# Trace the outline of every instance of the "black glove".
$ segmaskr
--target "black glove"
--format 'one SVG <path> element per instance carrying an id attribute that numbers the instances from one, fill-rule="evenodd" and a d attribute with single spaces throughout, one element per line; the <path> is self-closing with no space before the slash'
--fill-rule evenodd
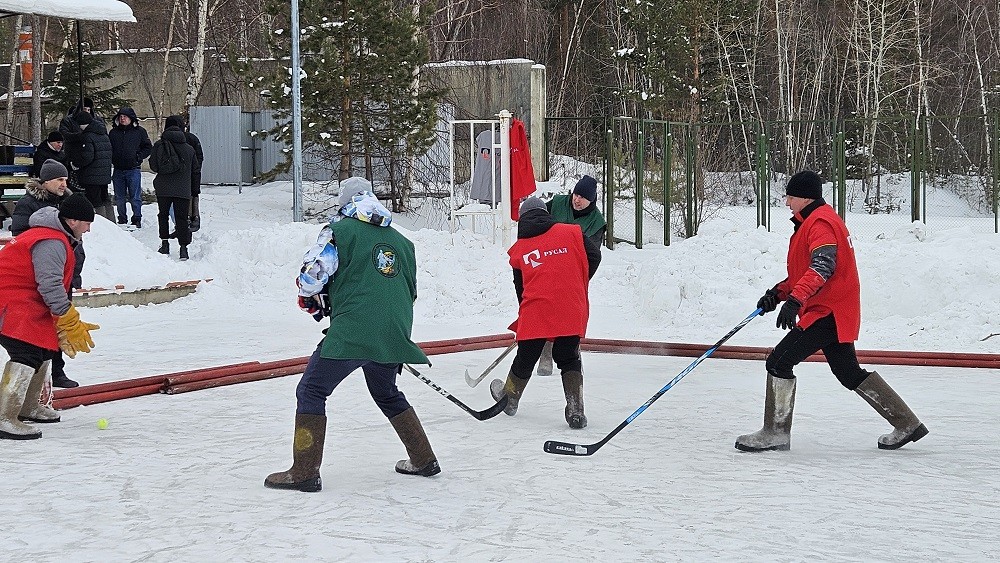
<path id="1" fill-rule="evenodd" d="M 795 298 L 789 297 L 779 312 L 777 318 L 776 327 L 788 330 L 795 328 L 798 314 L 801 304 Z"/>
<path id="2" fill-rule="evenodd" d="M 771 288 L 765 292 L 765 294 L 757 301 L 757 308 L 763 309 L 760 314 L 762 316 L 766 313 L 771 312 L 775 310 L 779 301 L 778 296 L 778 292 L 775 288 Z"/>

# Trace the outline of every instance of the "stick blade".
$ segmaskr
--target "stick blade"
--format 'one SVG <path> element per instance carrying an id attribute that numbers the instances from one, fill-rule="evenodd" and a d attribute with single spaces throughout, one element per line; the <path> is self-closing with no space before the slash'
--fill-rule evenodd
<path id="1" fill-rule="evenodd" d="M 466 382 L 469 386 L 474 388 L 478 385 L 479 381 L 480 380 L 474 379 L 472 378 L 469 373 L 468 369 L 466 369 L 465 372 L 465 378 Z"/>
<path id="2" fill-rule="evenodd" d="M 482 411 L 478 411 L 473 414 L 474 417 L 481 421 L 490 419 L 500 414 L 504 410 L 508 403 L 509 399 L 508 395 L 504 395 L 494 406 Z"/>
<path id="3" fill-rule="evenodd" d="M 545 452 L 553 454 L 576 456 L 588 456 L 593 454 L 597 450 L 591 446 L 575 444 L 565 442 L 549 440 L 545 442 L 543 448 Z"/>

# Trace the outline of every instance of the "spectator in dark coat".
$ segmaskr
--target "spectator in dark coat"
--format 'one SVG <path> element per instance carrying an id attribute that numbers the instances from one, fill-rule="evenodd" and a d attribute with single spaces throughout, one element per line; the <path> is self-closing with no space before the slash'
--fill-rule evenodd
<path id="1" fill-rule="evenodd" d="M 188 260 L 187 246 L 191 240 L 191 234 L 189 228 L 189 209 L 191 198 L 191 179 L 195 164 L 195 152 L 193 147 L 188 144 L 184 133 L 176 124 L 166 128 L 154 146 L 150 160 L 150 167 L 156 175 L 153 181 L 154 190 L 157 198 L 159 235 L 162 241 L 159 253 L 169 254 L 169 238 L 172 238 L 169 227 L 170 212 L 172 207 L 176 226 L 175 233 L 180 245 L 179 259 Z"/>
<path id="2" fill-rule="evenodd" d="M 204 159 L 204 155 L 200 140 L 197 136 L 186 129 L 186 125 L 183 116 L 176 115 L 170 116 L 166 119 L 166 127 L 176 126 L 185 132 L 187 142 L 195 151 L 195 167 L 192 173 L 191 189 L 192 193 L 190 212 L 189 229 L 192 233 L 197 232 L 200 228 L 200 207 L 199 200 L 201 180 L 201 172 Z"/>
<path id="3" fill-rule="evenodd" d="M 131 224 L 141 229 L 141 208 L 142 204 L 141 169 L 142 162 L 151 154 L 152 144 L 145 129 L 139 125 L 134 110 L 129 107 L 122 107 L 114 117 L 112 130 L 108 133 L 113 152 L 112 159 L 114 169 L 112 180 L 117 210 L 117 222 L 124 225 L 128 220 L 126 216 L 126 202 L 130 203 L 132 210 Z"/>
<path id="4" fill-rule="evenodd" d="M 108 186 L 111 182 L 112 162 L 112 146 L 103 120 L 93 118 L 88 111 L 80 111 L 62 120 L 60 130 L 64 138 L 64 149 L 76 176 L 81 189 L 94 206 L 98 213 L 113 221 L 114 217 L 108 193 Z"/>
<path id="5" fill-rule="evenodd" d="M 51 131 L 48 135 L 47 139 L 35 147 L 32 169 L 29 175 L 32 178 L 38 178 L 43 164 L 47 160 L 52 159 L 66 165 L 65 153 L 63 151 L 63 135 L 58 131 Z"/>
<path id="6" fill-rule="evenodd" d="M 44 207 L 59 207 L 60 203 L 71 194 L 66 184 L 69 173 L 63 164 L 53 159 L 49 159 L 40 166 L 39 175 L 28 180 L 25 187 L 26 194 L 17 202 L 12 217 L 11 234 L 18 236 L 30 228 L 30 218 L 34 212 Z M 66 388 L 78 387 L 78 383 L 67 376 L 65 372 L 65 359 L 60 351 L 56 351 L 52 359 L 52 386 Z M 82 287 L 82 271 L 85 258 L 84 248 L 81 239 L 73 248 L 75 263 L 71 285 L 67 296 L 72 300 L 72 289 Z"/>

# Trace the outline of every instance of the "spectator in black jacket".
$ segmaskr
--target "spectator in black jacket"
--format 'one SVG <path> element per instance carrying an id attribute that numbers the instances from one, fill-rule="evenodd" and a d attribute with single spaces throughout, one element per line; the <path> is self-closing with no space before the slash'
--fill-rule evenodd
<path id="1" fill-rule="evenodd" d="M 111 182 L 112 162 L 113 151 L 104 121 L 93 117 L 89 111 L 80 111 L 63 119 L 60 125 L 60 131 L 64 137 L 64 148 L 67 157 L 75 173 L 81 189 L 94 206 L 98 213 L 114 222 L 114 216 L 108 191 L 108 186 Z"/>
<path id="2" fill-rule="evenodd" d="M 30 228 L 29 219 L 35 211 L 48 206 L 58 208 L 61 202 L 71 193 L 67 187 L 68 170 L 62 163 L 50 158 L 40 166 L 39 173 L 28 180 L 25 186 L 25 195 L 17 202 L 12 217 L 11 233 L 16 237 Z M 52 359 L 52 386 L 63 388 L 78 387 L 78 383 L 67 376 L 65 372 L 65 359 L 60 351 L 56 351 Z M 82 271 L 85 258 L 84 247 L 81 240 L 74 248 L 75 266 L 68 295 L 72 302 L 72 289 L 82 287 Z"/>
<path id="3" fill-rule="evenodd" d="M 204 160 L 204 154 L 199 138 L 188 130 L 183 116 L 178 115 L 170 116 L 166 119 L 166 127 L 175 126 L 179 127 L 185 134 L 188 144 L 191 145 L 195 152 L 195 166 L 192 172 L 191 189 L 192 196 L 191 200 L 190 211 L 189 229 L 192 233 L 197 232 L 200 228 L 200 208 L 199 201 L 202 165 Z"/>
<path id="4" fill-rule="evenodd" d="M 141 229 L 141 210 L 142 202 L 141 169 L 142 161 L 151 154 L 152 144 L 145 129 L 138 124 L 136 114 L 131 107 L 122 107 L 113 118 L 113 127 L 108 134 L 112 149 L 112 161 L 114 168 L 112 180 L 117 210 L 117 222 L 122 225 L 128 222 L 126 214 L 126 202 L 130 203 L 132 210 L 131 224 Z"/>
<path id="5" fill-rule="evenodd" d="M 63 151 L 63 135 L 58 131 L 51 131 L 48 135 L 47 139 L 35 147 L 32 169 L 29 175 L 32 178 L 38 178 L 43 164 L 45 161 L 50 159 L 55 160 L 65 165 L 65 155 Z"/>
<path id="6" fill-rule="evenodd" d="M 154 146 L 150 160 L 150 167 L 156 175 L 152 183 L 157 197 L 159 235 L 162 241 L 159 253 L 169 254 L 169 238 L 173 238 L 169 228 L 170 211 L 172 207 L 176 226 L 175 234 L 180 246 L 180 260 L 188 260 L 187 246 L 191 240 L 191 234 L 189 228 L 189 208 L 191 197 L 191 179 L 195 164 L 194 148 L 189 145 L 183 131 L 176 124 L 166 128 Z"/>

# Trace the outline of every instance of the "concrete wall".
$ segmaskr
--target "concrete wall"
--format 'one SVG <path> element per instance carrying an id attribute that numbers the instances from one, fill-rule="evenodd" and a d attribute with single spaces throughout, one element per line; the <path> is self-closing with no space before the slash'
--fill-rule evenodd
<path id="1" fill-rule="evenodd" d="M 420 76 L 429 86 L 447 89 L 445 101 L 455 109 L 454 119 L 496 119 L 499 111 L 506 109 L 526 124 L 536 179 L 544 179 L 540 176 L 544 171 L 544 121 L 547 115 L 546 106 L 545 67 L 527 59 L 509 59 L 494 61 L 452 61 L 425 65 Z"/>

